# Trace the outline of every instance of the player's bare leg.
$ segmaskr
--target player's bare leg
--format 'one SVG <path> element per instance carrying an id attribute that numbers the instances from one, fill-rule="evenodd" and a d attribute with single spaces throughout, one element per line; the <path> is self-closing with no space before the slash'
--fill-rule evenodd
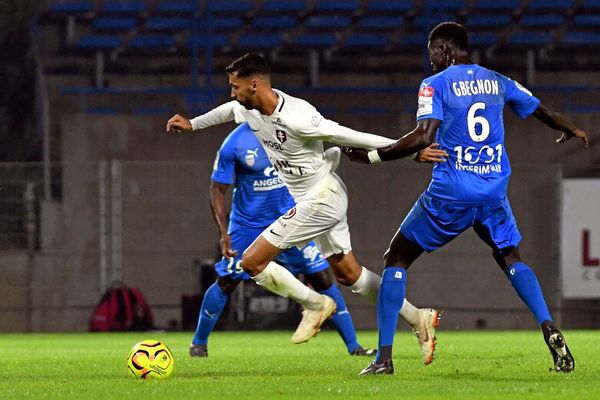
<path id="1" fill-rule="evenodd" d="M 293 299 L 304 307 L 302 320 L 292 338 L 293 343 L 300 343 L 305 342 L 318 333 L 321 326 L 336 310 L 336 304 L 330 297 L 322 295 L 311 289 L 298 280 L 286 269 L 273 261 L 280 251 L 277 247 L 272 245 L 261 235 L 247 248 L 242 257 L 241 266 L 257 284 L 280 296 Z"/>
<path id="2" fill-rule="evenodd" d="M 338 282 L 346 286 L 350 287 L 353 292 L 362 296 L 376 305 L 380 285 L 381 277 L 368 269 L 359 265 L 352 252 L 345 254 L 336 254 L 326 258 L 330 264 Z M 418 344 L 420 349 L 423 363 L 428 366 L 434 359 L 434 353 L 437 341 L 436 340 L 435 331 L 439 324 L 439 311 L 429 308 L 419 309 L 405 299 L 402 307 L 400 311 L 400 315 L 411 327 L 418 340 Z"/>

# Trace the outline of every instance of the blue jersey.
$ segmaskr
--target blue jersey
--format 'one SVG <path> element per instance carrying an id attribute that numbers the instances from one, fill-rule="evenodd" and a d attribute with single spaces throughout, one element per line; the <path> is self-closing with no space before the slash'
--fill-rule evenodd
<path id="1" fill-rule="evenodd" d="M 235 184 L 232 197 L 232 203 L 228 233 L 234 231 L 236 227 L 249 228 L 265 228 L 295 205 L 294 201 L 275 169 L 271 164 L 264 150 L 251 130 L 248 124 L 242 124 L 228 135 L 218 152 L 214 165 L 211 179 L 216 182 L 224 184 Z"/>
<path id="2" fill-rule="evenodd" d="M 422 81 L 419 92 L 419 108 L 417 112 L 417 120 L 432 118 L 442 121 L 434 140 L 450 155 L 447 162 L 434 164 L 431 182 L 426 193 L 436 198 L 466 204 L 484 204 L 499 203 L 505 198 L 511 169 L 504 145 L 503 109 L 506 103 L 520 118 L 525 118 L 535 111 L 540 101 L 518 83 L 496 72 L 474 64 L 464 65 L 449 66 L 449 68 Z"/>

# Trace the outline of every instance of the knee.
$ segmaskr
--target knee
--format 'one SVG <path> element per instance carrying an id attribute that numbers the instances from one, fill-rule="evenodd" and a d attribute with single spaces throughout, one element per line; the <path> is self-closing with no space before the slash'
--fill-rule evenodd
<path id="1" fill-rule="evenodd" d="M 245 272 L 249 274 L 250 276 L 254 276 L 260 273 L 267 265 L 261 265 L 258 260 L 258 257 L 251 251 L 246 250 L 243 254 L 241 261 L 240 259 L 241 266 Z"/>
<path id="2" fill-rule="evenodd" d="M 220 277 L 217 282 L 219 286 L 224 293 L 229 295 L 230 294 L 235 290 L 238 285 L 240 281 L 238 280 L 233 280 L 229 278 Z"/>
<path id="3" fill-rule="evenodd" d="M 362 268 L 358 268 L 358 269 L 334 271 L 336 280 L 338 283 L 344 286 L 350 286 L 354 284 L 359 278 L 362 270 Z"/>
<path id="4" fill-rule="evenodd" d="M 322 292 L 328 289 L 332 286 L 332 282 L 330 277 L 326 270 L 311 274 L 306 275 L 306 280 L 307 280 L 316 292 Z"/>

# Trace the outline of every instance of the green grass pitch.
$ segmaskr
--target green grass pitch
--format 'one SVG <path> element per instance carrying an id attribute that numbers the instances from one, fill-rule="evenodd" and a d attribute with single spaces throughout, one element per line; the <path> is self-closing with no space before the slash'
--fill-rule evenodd
<path id="1" fill-rule="evenodd" d="M 540 333 L 531 331 L 476 332 L 446 331 L 438 332 L 438 348 L 436 360 L 428 367 L 421 364 L 415 338 L 406 331 L 399 331 L 396 336 L 394 360 L 395 375 L 358 377 L 358 372 L 370 362 L 370 358 L 348 356 L 340 339 L 334 331 L 324 331 L 307 344 L 293 345 L 290 340 L 291 332 L 216 332 L 211 336 L 208 359 L 189 358 L 187 351 L 192 333 L 28 334 L 0 334 L 0 398 L 121 399 L 208 399 L 231 400 L 254 399 L 346 399 L 350 398 L 399 399 L 600 399 L 600 332 L 564 330 L 565 335 L 576 361 L 576 371 L 571 374 L 559 374 L 547 371 L 552 361 Z M 175 355 L 175 369 L 171 378 L 163 381 L 135 381 L 127 375 L 126 358 L 131 347 L 138 341 L 151 338 L 167 342 Z M 359 332 L 359 340 L 366 346 L 376 344 L 376 332 Z"/>

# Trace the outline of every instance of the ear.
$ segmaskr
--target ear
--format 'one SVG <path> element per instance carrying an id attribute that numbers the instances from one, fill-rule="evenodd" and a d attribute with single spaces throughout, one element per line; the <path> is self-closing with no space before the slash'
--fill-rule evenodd
<path id="1" fill-rule="evenodd" d="M 440 51 L 443 54 L 448 54 L 450 51 L 448 44 L 442 43 L 439 45 Z"/>

